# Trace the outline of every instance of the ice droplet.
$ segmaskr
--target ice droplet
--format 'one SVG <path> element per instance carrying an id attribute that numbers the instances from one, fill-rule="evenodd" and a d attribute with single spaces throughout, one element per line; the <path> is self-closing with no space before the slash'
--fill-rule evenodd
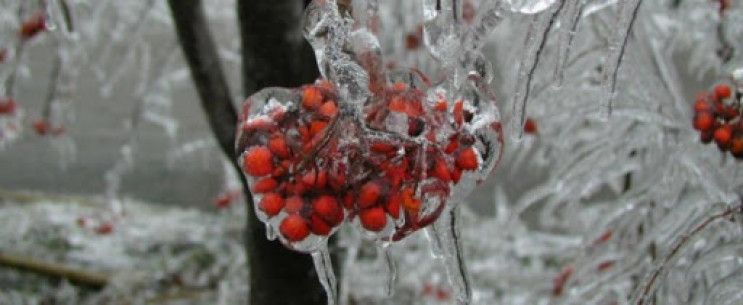
<path id="1" fill-rule="evenodd" d="M 460 236 L 460 227 L 458 223 L 459 213 L 459 209 L 455 208 L 447 212 L 442 213 L 441 217 L 434 223 L 432 231 L 435 235 L 435 237 L 440 244 L 440 249 L 450 283 L 455 293 L 458 305 L 467 305 L 471 303 L 472 295 L 470 281 L 463 255 Z"/>
<path id="2" fill-rule="evenodd" d="M 611 116 L 613 100 L 615 96 L 617 76 L 626 48 L 628 42 L 629 34 L 632 30 L 642 0 L 627 0 L 619 2 L 619 14 L 616 26 L 616 31 L 610 41 L 602 77 L 602 94 L 600 101 L 599 118 L 603 119 L 607 119 Z"/>
<path id="3" fill-rule="evenodd" d="M 336 280 L 332 265 L 331 259 L 328 250 L 327 243 L 319 248 L 320 249 L 311 253 L 313 260 L 316 272 L 321 283 L 326 292 L 328 305 L 333 305 L 337 304 L 337 287 Z"/>
<path id="4" fill-rule="evenodd" d="M 556 18 L 558 9 L 533 16 L 528 30 L 523 50 L 524 51 L 519 68 L 516 91 L 513 98 L 513 107 L 512 134 L 515 140 L 520 140 L 523 135 L 523 127 L 525 122 L 526 112 L 526 103 L 530 95 L 531 83 L 543 49 L 545 44 L 548 32 Z M 561 5 L 565 2 L 561 2 Z"/>

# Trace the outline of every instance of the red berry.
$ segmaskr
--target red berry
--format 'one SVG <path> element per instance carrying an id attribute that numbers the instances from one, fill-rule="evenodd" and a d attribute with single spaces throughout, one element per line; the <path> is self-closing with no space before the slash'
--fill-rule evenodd
<path id="1" fill-rule="evenodd" d="M 366 230 L 377 232 L 383 230 L 387 223 L 386 213 L 382 207 L 377 206 L 368 209 L 362 210 L 359 216 L 362 225 Z"/>
<path id="2" fill-rule="evenodd" d="M 463 111 L 463 107 L 464 101 L 460 100 L 455 103 L 453 110 L 454 119 L 457 124 L 460 125 L 463 123 L 464 117 Z"/>
<path id="3" fill-rule="evenodd" d="M 309 86 L 303 90 L 302 95 L 302 106 L 307 109 L 312 110 L 316 109 L 321 106 L 324 98 L 321 91 L 315 87 Z"/>
<path id="4" fill-rule="evenodd" d="M 243 170 L 248 174 L 257 177 L 264 176 L 272 173 L 273 169 L 272 158 L 272 154 L 268 148 L 264 146 L 256 146 L 251 148 L 245 153 L 243 163 Z"/>
<path id="5" fill-rule="evenodd" d="M 732 137 L 732 126 L 730 125 L 723 125 L 723 126 L 719 128 L 714 131 L 714 139 L 718 145 L 722 148 L 724 148 L 728 146 Z"/>
<path id="6" fill-rule="evenodd" d="M 332 228 L 327 222 L 317 215 L 312 215 L 310 218 L 310 229 L 312 233 L 318 235 L 326 236 L 331 232 Z"/>
<path id="7" fill-rule="evenodd" d="M 284 206 L 284 200 L 282 196 L 276 193 L 268 193 L 264 195 L 259 204 L 259 208 L 270 217 L 272 217 L 279 214 L 281 210 Z"/>
<path id="8" fill-rule="evenodd" d="M 456 162 L 457 166 L 463 170 L 474 170 L 478 168 L 479 163 L 477 154 L 473 148 L 467 148 L 469 149 L 462 150 L 456 158 Z"/>
<path id="9" fill-rule="evenodd" d="M 700 134 L 700 141 L 705 144 L 709 144 L 713 139 L 714 135 L 714 131 L 710 130 L 705 130 L 707 131 L 702 131 Z"/>
<path id="10" fill-rule="evenodd" d="M 6 99 L 0 99 L 0 115 L 11 115 L 15 113 L 17 106 L 16 102 L 13 98 L 10 98 Z"/>
<path id="11" fill-rule="evenodd" d="M 714 116 L 709 112 L 700 112 L 695 116 L 693 124 L 694 128 L 701 131 L 711 130 L 714 125 L 715 121 Z"/>
<path id="12" fill-rule="evenodd" d="M 313 171 L 306 174 L 302 177 L 302 183 L 307 186 L 314 187 L 319 189 L 324 188 L 327 184 L 328 179 L 327 178 L 327 172 L 322 170 L 317 173 Z"/>
<path id="13" fill-rule="evenodd" d="M 381 142 L 374 142 L 370 145 L 369 149 L 373 152 L 380 153 L 391 153 L 397 151 L 397 147 L 389 143 Z"/>
<path id="14" fill-rule="evenodd" d="M 288 240 L 292 242 L 297 242 L 305 239 L 309 234 L 309 228 L 307 223 L 303 217 L 296 215 L 289 215 L 281 221 L 279 228 L 280 233 Z"/>
<path id="15" fill-rule="evenodd" d="M 33 14 L 30 18 L 23 22 L 19 34 L 22 39 L 26 40 L 31 38 L 35 36 L 39 33 L 45 30 L 46 28 L 45 24 L 46 20 L 45 14 L 40 11 Z"/>
<path id="16" fill-rule="evenodd" d="M 103 223 L 96 228 L 96 233 L 103 235 L 107 235 L 113 232 L 113 225 L 110 223 Z"/>
<path id="17" fill-rule="evenodd" d="M 697 113 L 705 111 L 711 111 L 712 109 L 712 107 L 707 101 L 703 100 L 697 100 L 694 106 L 694 110 L 696 114 Z"/>
<path id="18" fill-rule="evenodd" d="M 400 194 L 403 208 L 410 213 L 417 213 L 422 203 L 420 199 L 415 197 L 415 190 L 411 188 L 404 188 Z"/>
<path id="19" fill-rule="evenodd" d="M 401 201 L 401 197 L 398 193 L 395 193 L 391 194 L 386 204 L 385 205 L 385 209 L 390 216 L 394 219 L 398 219 L 400 215 Z"/>
<path id="20" fill-rule="evenodd" d="M 730 97 L 732 94 L 730 87 L 725 85 L 716 85 L 714 89 L 714 93 L 715 99 L 724 99 Z"/>
<path id="21" fill-rule="evenodd" d="M 381 186 L 377 183 L 371 181 L 364 184 L 359 191 L 359 195 L 357 203 L 358 207 L 362 209 L 369 207 L 375 203 L 379 197 L 381 190 Z"/>
<path id="22" fill-rule="evenodd" d="M 322 105 L 318 111 L 319 114 L 330 118 L 330 117 L 334 117 L 338 112 L 338 107 L 336 106 L 334 101 L 327 101 Z"/>
<path id="23" fill-rule="evenodd" d="M 329 222 L 334 222 L 340 210 L 340 205 L 338 201 L 332 196 L 328 195 L 323 195 L 316 199 L 313 203 L 313 210 L 315 214 L 321 217 L 325 220 Z"/>
<path id="24" fill-rule="evenodd" d="M 738 137 L 734 138 L 731 142 L 729 149 L 733 156 L 737 159 L 743 159 L 743 137 Z"/>
<path id="25" fill-rule="evenodd" d="M 303 209 L 304 205 L 304 200 L 299 196 L 293 196 L 286 199 L 285 211 L 288 213 L 292 214 L 296 214 L 300 213 Z"/>
<path id="26" fill-rule="evenodd" d="M 524 132 L 528 134 L 535 134 L 538 132 L 538 128 L 536 123 L 533 119 L 529 118 L 527 118 L 525 122 L 524 128 Z"/>
<path id="27" fill-rule="evenodd" d="M 233 196 L 229 193 L 225 193 L 218 196 L 218 197 L 214 202 L 214 206 L 218 209 L 220 209 L 228 207 L 231 203 L 233 199 Z"/>
<path id="28" fill-rule="evenodd" d="M 420 45 L 421 44 L 420 37 L 413 33 L 411 33 L 406 36 L 405 41 L 406 48 L 409 50 L 413 50 L 417 49 Z"/>
<path id="29" fill-rule="evenodd" d="M 32 126 L 35 131 L 38 135 L 42 135 L 42 136 L 47 134 L 51 131 L 51 127 L 48 121 L 44 119 L 39 119 L 32 122 Z"/>
<path id="30" fill-rule="evenodd" d="M 447 183 L 451 181 L 451 176 L 446 164 L 443 160 L 439 158 L 436 162 L 434 166 L 433 172 L 433 176 L 444 182 L 448 182 Z"/>
<path id="31" fill-rule="evenodd" d="M 258 193 L 265 193 L 273 191 L 278 185 L 278 183 L 275 179 L 268 177 L 257 181 L 253 186 L 252 188 L 253 192 Z"/>
<path id="32" fill-rule="evenodd" d="M 317 121 L 312 121 L 310 124 L 309 131 L 311 136 L 315 136 L 315 135 L 319 134 L 327 127 L 328 123 L 323 121 L 315 120 Z"/>
<path id="33" fill-rule="evenodd" d="M 271 137 L 268 147 L 270 151 L 275 154 L 281 158 L 287 158 L 291 156 L 291 151 L 284 136 L 278 133 Z"/>

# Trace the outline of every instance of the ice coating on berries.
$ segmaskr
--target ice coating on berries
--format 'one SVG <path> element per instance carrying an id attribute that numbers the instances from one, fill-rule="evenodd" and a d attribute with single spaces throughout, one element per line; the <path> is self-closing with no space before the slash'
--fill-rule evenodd
<path id="1" fill-rule="evenodd" d="M 309 234 L 278 234 L 282 240 L 297 250 L 313 251 L 319 243 L 333 233 L 344 219 L 356 223 L 361 230 L 381 240 L 398 240 L 433 223 L 448 205 L 452 208 L 491 172 L 501 153 L 502 141 L 498 114 L 492 95 L 477 76 L 472 76 L 457 92 L 438 86 L 430 87 L 428 79 L 418 71 L 389 73 L 387 84 L 365 104 L 361 123 L 335 110 L 342 97 L 324 81 L 294 89 L 271 88 L 258 92 L 247 100 L 240 116 L 237 144 L 241 164 L 255 197 L 257 215 L 276 229 L 291 214 L 293 227 L 303 228 L 297 220 L 302 218 Z M 271 195 L 271 200 L 265 200 L 266 193 Z"/>
<path id="2" fill-rule="evenodd" d="M 693 105 L 694 115 L 692 121 L 692 127 L 700 132 L 700 141 L 705 144 L 715 142 L 719 150 L 723 153 L 729 153 L 737 160 L 743 160 L 743 119 L 741 116 L 741 101 L 736 99 L 741 95 L 739 88 L 732 89 L 728 84 L 717 84 L 708 92 L 703 92 L 698 95 Z"/>

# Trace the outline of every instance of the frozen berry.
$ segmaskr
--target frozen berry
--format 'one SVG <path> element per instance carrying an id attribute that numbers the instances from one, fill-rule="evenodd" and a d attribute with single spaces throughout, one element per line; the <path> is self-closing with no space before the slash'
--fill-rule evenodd
<path id="1" fill-rule="evenodd" d="M 731 142 L 729 149 L 732 155 L 737 159 L 743 159 L 743 137 L 735 137 Z"/>
<path id="2" fill-rule="evenodd" d="M 0 115 L 11 115 L 15 113 L 17 106 L 16 102 L 13 98 L 10 98 L 6 99 L 0 99 Z"/>
<path id="3" fill-rule="evenodd" d="M 47 135 L 51 130 L 51 126 L 47 120 L 43 119 L 39 119 L 32 122 L 32 126 L 35 131 L 38 135 Z"/>
<path id="4" fill-rule="evenodd" d="M 305 239 L 309 234 L 309 228 L 304 218 L 300 216 L 296 215 L 289 215 L 281 221 L 279 228 L 280 233 L 288 240 L 292 242 L 297 242 Z"/>
<path id="5" fill-rule="evenodd" d="M 270 217 L 278 215 L 281 210 L 284 206 L 284 200 L 280 194 L 274 193 L 266 193 L 262 198 L 259 204 L 259 208 Z"/>
<path id="6" fill-rule="evenodd" d="M 730 97 L 732 94 L 730 87 L 725 85 L 716 85 L 714 89 L 714 96 L 718 99 L 724 99 Z"/>
<path id="7" fill-rule="evenodd" d="M 272 160 L 272 154 L 269 149 L 264 146 L 256 146 L 251 148 L 245 153 L 243 163 L 243 167 L 244 171 L 250 175 L 258 177 L 267 175 L 272 173 L 273 169 Z"/>
<path id="8" fill-rule="evenodd" d="M 35 13 L 25 21 L 23 23 L 21 27 L 19 35 L 22 39 L 26 40 L 31 38 L 35 36 L 39 33 L 45 30 L 46 28 L 45 24 L 46 20 L 45 14 L 40 11 Z"/>
<path id="9" fill-rule="evenodd" d="M 332 196 L 328 195 L 323 195 L 316 199 L 313 203 L 313 210 L 315 214 L 321 217 L 325 220 L 329 222 L 334 222 L 337 216 L 340 211 L 340 205 L 338 201 Z"/>
<path id="10" fill-rule="evenodd" d="M 312 233 L 318 235 L 326 236 L 331 232 L 332 228 L 327 222 L 317 215 L 312 215 L 310 218 L 310 229 Z"/>
<path id="11" fill-rule="evenodd" d="M 715 130 L 713 136 L 716 143 L 722 148 L 724 148 L 728 146 L 732 137 L 732 126 L 730 125 L 725 125 Z"/>
<path id="12" fill-rule="evenodd" d="M 323 100 L 323 96 L 321 91 L 315 87 L 309 86 L 304 89 L 302 95 L 302 106 L 307 109 L 314 110 L 321 106 Z"/>
<path id="13" fill-rule="evenodd" d="M 706 112 L 701 112 L 699 113 L 695 116 L 693 124 L 695 129 L 702 131 L 710 130 L 714 125 L 715 121 L 714 117 L 711 112 L 708 112 L 704 111 Z"/>
<path id="14" fill-rule="evenodd" d="M 533 119 L 529 118 L 527 118 L 525 122 L 524 128 L 524 132 L 528 134 L 535 134 L 538 132 L 538 128 L 536 123 Z"/>
<path id="15" fill-rule="evenodd" d="M 372 205 L 376 202 L 380 195 L 381 191 L 381 187 L 378 183 L 370 181 L 364 184 L 361 188 L 359 192 L 358 203 L 358 207 L 362 209 L 366 208 Z"/>
<path id="16" fill-rule="evenodd" d="M 304 202 L 302 198 L 298 196 L 293 196 L 286 199 L 285 211 L 288 213 L 295 214 L 296 214 L 301 212 L 304 206 Z"/>
<path id="17" fill-rule="evenodd" d="M 397 219 L 400 217 L 401 199 L 399 194 L 395 193 L 391 194 L 386 204 L 385 205 L 385 209 L 390 216 L 395 219 Z"/>
<path id="18" fill-rule="evenodd" d="M 110 223 L 103 223 L 96 228 L 96 233 L 103 235 L 107 235 L 113 232 L 113 225 Z"/>
<path id="19" fill-rule="evenodd" d="M 338 112 L 338 107 L 336 106 L 334 101 L 328 101 L 323 104 L 318 111 L 319 114 L 328 117 L 334 117 Z"/>
<path id="20" fill-rule="evenodd" d="M 275 179 L 268 177 L 269 178 L 264 178 L 255 182 L 255 183 L 252 188 L 253 192 L 258 193 L 264 193 L 273 191 L 278 185 L 278 183 Z"/>
<path id="21" fill-rule="evenodd" d="M 386 213 L 382 207 L 377 206 L 368 209 L 362 210 L 359 216 L 362 225 L 366 230 L 377 232 L 383 230 L 387 223 Z"/>
<path id="22" fill-rule="evenodd" d="M 221 209 L 229 207 L 232 203 L 233 197 L 230 193 L 223 193 L 216 198 L 214 202 L 214 206 L 218 209 Z"/>
<path id="23" fill-rule="evenodd" d="M 290 149 L 285 138 L 282 134 L 278 133 L 271 137 L 269 144 L 269 150 L 281 158 L 286 158 L 290 157 L 291 153 Z"/>
<path id="24" fill-rule="evenodd" d="M 479 163 L 477 154 L 473 148 L 467 148 L 469 149 L 462 150 L 459 154 L 456 159 L 456 163 L 459 168 L 463 170 L 474 170 L 478 168 Z"/>

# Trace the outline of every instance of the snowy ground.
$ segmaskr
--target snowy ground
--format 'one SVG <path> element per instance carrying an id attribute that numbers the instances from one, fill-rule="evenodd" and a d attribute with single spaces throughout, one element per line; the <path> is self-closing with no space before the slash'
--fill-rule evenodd
<path id="1" fill-rule="evenodd" d="M 247 274 L 241 236 L 244 223 L 243 205 L 237 204 L 221 211 L 213 211 L 168 207 L 127 200 L 121 201 L 122 211 L 120 216 L 113 215 L 108 207 L 93 200 L 74 198 L 48 198 L 38 195 L 4 193 L 0 198 L 0 255 L 15 255 L 108 277 L 109 284 L 103 289 L 88 288 L 52 277 L 0 266 L 0 304 L 246 304 Z M 373 243 L 359 242 L 352 229 L 341 231 L 341 241 L 344 276 L 340 285 L 342 302 L 348 304 L 454 304 L 454 296 L 448 282 L 443 264 L 433 257 L 425 234 L 421 232 L 392 247 L 390 254 L 397 268 L 397 278 L 390 284 L 395 287 L 394 296 L 386 297 L 387 281 L 390 277 L 384 260 Z M 505 235 L 480 233 L 501 231 L 505 223 L 497 218 L 477 216 L 466 208 L 463 212 L 463 241 L 474 288 L 474 304 L 491 304 L 495 301 L 513 304 L 549 299 L 552 287 L 552 278 L 561 266 L 557 264 L 550 266 L 513 258 L 526 256 L 538 258 L 540 249 L 550 245 L 554 237 L 533 235 L 527 238 L 499 242 Z M 575 245 L 577 241 L 560 240 L 563 245 Z M 525 253 L 509 254 L 515 249 Z"/>

